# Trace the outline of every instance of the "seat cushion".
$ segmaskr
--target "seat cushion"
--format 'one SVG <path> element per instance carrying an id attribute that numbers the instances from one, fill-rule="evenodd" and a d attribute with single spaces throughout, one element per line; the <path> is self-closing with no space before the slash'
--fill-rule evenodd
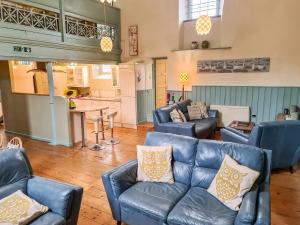
<path id="1" fill-rule="evenodd" d="M 132 225 L 165 224 L 169 213 L 182 196 L 187 192 L 188 186 L 177 182 L 173 184 L 144 182 L 139 182 L 130 188 L 121 195 L 119 199 L 121 207 L 121 215 L 122 221 L 128 224 Z"/>
<path id="2" fill-rule="evenodd" d="M 202 139 L 209 137 L 213 131 L 214 131 L 217 126 L 217 119 L 215 118 L 205 118 L 207 119 L 193 120 L 189 121 L 192 122 L 196 124 L 195 127 L 195 131 L 197 138 Z"/>
<path id="3" fill-rule="evenodd" d="M 174 208 L 170 213 L 167 221 L 169 225 L 223 225 L 233 225 L 236 217 L 237 213 L 228 208 L 211 195 L 204 189 L 199 187 L 192 187 L 184 197 L 178 202 Z"/>
<path id="4" fill-rule="evenodd" d="M 65 225 L 66 223 L 66 222 L 63 217 L 57 214 L 50 212 L 47 213 L 41 216 L 35 220 L 29 225 L 44 225 L 48 224 L 55 225 Z"/>

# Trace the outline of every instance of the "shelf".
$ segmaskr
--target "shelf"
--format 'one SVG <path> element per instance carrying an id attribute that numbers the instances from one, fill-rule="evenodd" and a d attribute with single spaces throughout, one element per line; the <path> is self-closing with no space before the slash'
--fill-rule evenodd
<path id="1" fill-rule="evenodd" d="M 172 52 L 188 51 L 202 51 L 217 50 L 228 50 L 233 48 L 231 47 L 227 46 L 229 47 L 217 47 L 204 49 L 200 48 L 196 49 L 182 49 L 172 50 Z"/>

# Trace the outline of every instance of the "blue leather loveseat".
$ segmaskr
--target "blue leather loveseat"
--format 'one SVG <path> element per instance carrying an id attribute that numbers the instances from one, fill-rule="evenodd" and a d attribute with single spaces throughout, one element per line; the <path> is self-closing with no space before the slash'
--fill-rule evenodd
<path id="1" fill-rule="evenodd" d="M 202 139 L 208 138 L 215 130 L 217 126 L 218 110 L 208 110 L 209 118 L 197 120 L 190 120 L 189 118 L 188 111 L 187 107 L 191 105 L 192 100 L 185 100 L 185 101 L 177 103 L 171 106 L 162 107 L 157 109 L 153 111 L 154 130 L 158 132 L 178 134 L 197 138 Z M 170 112 L 175 108 L 180 109 L 184 114 L 188 122 L 184 123 L 175 123 L 171 121 Z"/>
<path id="2" fill-rule="evenodd" d="M 31 225 L 76 225 L 78 218 L 81 202 L 83 190 L 81 187 L 61 183 L 51 180 L 39 177 L 33 175 L 31 166 L 25 154 L 22 150 L 12 149 L 14 150 L 4 150 L 0 151 L 0 199 L 1 199 L 19 190 L 20 190 L 25 194 L 42 204 L 48 206 L 49 211 L 32 222 Z"/>
<path id="3" fill-rule="evenodd" d="M 223 141 L 245 144 L 252 145 L 261 148 L 268 149 L 272 150 L 272 169 L 286 168 L 295 166 L 298 162 L 300 157 L 300 121 L 274 121 L 272 122 L 267 122 L 261 123 L 255 126 L 250 135 L 245 134 L 241 132 L 231 128 L 225 128 L 221 130 L 221 134 Z"/>
<path id="4" fill-rule="evenodd" d="M 120 224 L 123 222 L 129 225 L 235 225 L 270 225 L 270 195 L 269 190 L 270 168 L 271 151 L 260 149 L 252 146 L 197 139 L 183 136 L 155 132 L 148 133 L 145 144 L 150 146 L 165 145 L 173 145 L 173 172 L 175 184 L 143 182 L 136 182 L 137 170 L 137 161 L 132 161 L 113 170 L 105 173 L 102 178 L 111 208 L 113 217 Z M 232 211 L 207 192 L 207 189 L 212 181 L 221 165 L 221 164 L 226 153 L 234 158 L 237 162 L 260 172 L 261 174 L 257 182 L 253 187 L 245 196 L 241 205 L 239 212 Z"/>

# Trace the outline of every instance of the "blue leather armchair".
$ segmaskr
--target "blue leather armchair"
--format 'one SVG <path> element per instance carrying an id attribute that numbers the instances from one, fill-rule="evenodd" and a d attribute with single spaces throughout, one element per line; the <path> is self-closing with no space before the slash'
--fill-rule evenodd
<path id="1" fill-rule="evenodd" d="M 169 133 L 188 136 L 197 138 L 202 139 L 208 138 L 215 130 L 217 126 L 218 110 L 208 110 L 209 118 L 198 120 L 190 120 L 189 117 L 187 107 L 191 104 L 192 100 L 185 100 L 185 101 L 177 103 L 171 106 L 159 108 L 153 111 L 154 130 L 158 132 Z M 184 114 L 188 121 L 187 123 L 175 123 L 171 121 L 170 112 L 175 108 L 180 109 Z"/>
<path id="2" fill-rule="evenodd" d="M 105 188 L 112 212 L 113 218 L 121 225 L 121 221 L 127 224 L 134 225 L 201 225 L 205 224 L 218 225 L 270 225 L 270 195 L 269 191 L 270 169 L 271 151 L 267 150 L 263 150 L 252 146 L 204 140 L 200 140 L 190 137 L 155 132 L 148 133 L 145 144 L 150 146 L 165 145 L 173 145 L 173 172 L 175 183 L 173 184 L 162 183 L 140 182 L 136 182 L 137 170 L 137 161 L 132 161 L 113 170 L 105 173 L 102 177 Z M 226 153 L 242 164 L 260 172 L 261 174 L 257 182 L 251 190 L 245 196 L 241 205 L 239 212 L 232 211 L 207 192 L 207 189 L 214 178 L 223 160 Z"/>
<path id="3" fill-rule="evenodd" d="M 18 190 L 20 190 L 25 194 L 34 199 L 40 203 L 49 207 L 49 211 L 45 214 L 33 221 L 30 225 L 76 225 L 78 218 L 81 202 L 83 190 L 81 187 L 70 185 L 39 177 L 33 175 L 31 166 L 25 154 L 22 150 L 2 150 L 0 153 L 0 199 L 1 199 L 13 193 Z"/>
<path id="4" fill-rule="evenodd" d="M 256 146 L 257 147 L 272 150 L 272 169 L 286 168 L 295 166 L 298 162 L 300 157 L 300 121 L 275 121 L 273 122 L 267 122 L 261 123 L 255 126 L 250 135 L 245 134 L 237 130 L 230 128 L 225 128 L 221 130 L 221 134 L 223 141 L 230 142 L 239 143 Z"/>

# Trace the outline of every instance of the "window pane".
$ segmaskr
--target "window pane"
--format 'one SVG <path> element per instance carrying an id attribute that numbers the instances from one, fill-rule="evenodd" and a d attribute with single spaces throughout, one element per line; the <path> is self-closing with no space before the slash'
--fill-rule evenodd
<path id="1" fill-rule="evenodd" d="M 199 17 L 201 15 L 218 16 L 222 13 L 221 12 L 220 8 L 221 0 L 187 0 L 188 4 L 188 19 L 195 19 Z"/>

